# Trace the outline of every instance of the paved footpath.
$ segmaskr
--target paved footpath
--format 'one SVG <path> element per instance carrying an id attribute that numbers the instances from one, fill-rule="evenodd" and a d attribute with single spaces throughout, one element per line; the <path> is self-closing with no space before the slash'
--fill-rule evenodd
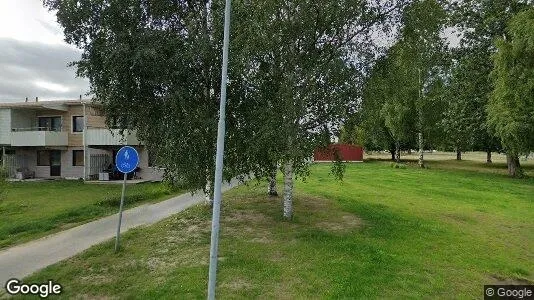
<path id="1" fill-rule="evenodd" d="M 94 245 L 116 237 L 118 218 L 118 213 L 113 215 L 36 240 L 0 251 L 0 288 L 3 288 L 8 279 L 13 278 L 21 279 L 43 268 L 73 256 L 85 250 Z M 158 203 L 143 205 L 124 211 L 122 220 L 121 233 L 138 226 L 152 224 L 205 200 L 203 193 L 186 193 Z M 237 181 L 232 181 L 232 183 L 223 185 L 223 192 L 238 185 Z"/>

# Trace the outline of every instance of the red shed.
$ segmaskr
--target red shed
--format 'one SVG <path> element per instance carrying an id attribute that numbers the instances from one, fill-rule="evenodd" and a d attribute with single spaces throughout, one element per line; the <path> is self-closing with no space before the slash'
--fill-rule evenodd
<path id="1" fill-rule="evenodd" d="M 314 154 L 314 162 L 331 162 L 335 160 L 335 151 L 339 154 L 342 161 L 357 162 L 363 162 L 363 148 L 357 145 L 343 144 L 330 144 L 327 148 L 317 149 Z"/>

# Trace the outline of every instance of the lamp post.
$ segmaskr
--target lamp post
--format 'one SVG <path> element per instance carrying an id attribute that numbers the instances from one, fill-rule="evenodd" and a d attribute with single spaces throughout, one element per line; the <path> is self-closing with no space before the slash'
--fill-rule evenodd
<path id="1" fill-rule="evenodd" d="M 225 131 L 225 117 L 226 101 L 227 79 L 229 44 L 230 16 L 231 12 L 231 0 L 226 0 L 225 9 L 223 48 L 223 56 L 222 67 L 221 86 L 219 119 L 217 141 L 216 164 L 214 186 L 214 195 L 212 219 L 211 244 L 210 251 L 209 276 L 208 281 L 208 300 L 215 300 L 216 275 L 217 271 L 218 249 L 219 227 L 219 223 L 221 200 L 222 194 L 221 190 L 222 180 L 223 162 Z"/>

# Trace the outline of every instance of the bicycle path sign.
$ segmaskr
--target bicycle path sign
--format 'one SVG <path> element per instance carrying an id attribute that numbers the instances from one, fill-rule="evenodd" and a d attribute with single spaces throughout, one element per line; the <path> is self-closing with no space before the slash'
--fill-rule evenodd
<path id="1" fill-rule="evenodd" d="M 128 146 L 124 146 L 117 152 L 116 159 L 116 166 L 118 170 L 122 173 L 129 173 L 135 170 L 139 163 L 139 157 L 138 153 L 134 147 Z"/>
<path id="2" fill-rule="evenodd" d="M 128 146 L 124 146 L 117 152 L 116 159 L 116 166 L 118 170 L 124 174 L 123 184 L 122 191 L 121 199 L 119 211 L 119 216 L 116 237 L 115 248 L 115 252 L 118 252 L 120 245 L 120 232 L 122 219 L 122 215 L 125 195 L 126 183 L 127 178 L 127 174 L 135 170 L 139 163 L 139 156 L 137 151 L 132 147 Z"/>

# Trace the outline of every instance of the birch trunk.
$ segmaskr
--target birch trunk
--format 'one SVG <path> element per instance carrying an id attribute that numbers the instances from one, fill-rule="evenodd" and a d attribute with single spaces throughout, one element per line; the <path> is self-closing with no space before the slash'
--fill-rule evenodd
<path id="1" fill-rule="evenodd" d="M 206 205 L 213 206 L 213 199 L 212 185 L 211 181 L 207 181 L 204 193 L 205 193 L 205 201 Z"/>
<path id="2" fill-rule="evenodd" d="M 395 148 L 396 146 L 395 155 L 396 155 L 395 160 L 398 163 L 400 163 L 400 141 L 396 141 L 396 145 Z"/>
<path id="3" fill-rule="evenodd" d="M 522 175 L 522 171 L 520 166 L 519 157 L 516 155 L 507 153 L 507 163 L 509 175 L 513 177 L 517 177 Z"/>
<path id="4" fill-rule="evenodd" d="M 268 190 L 268 195 L 271 196 L 278 196 L 277 189 L 276 175 L 276 171 L 274 171 L 271 175 L 269 179 Z"/>
<path id="5" fill-rule="evenodd" d="M 283 212 L 283 216 L 287 219 L 291 219 L 293 212 L 292 202 L 293 190 L 293 165 L 291 161 L 285 163 L 284 168 L 284 189 Z"/>
<path id="6" fill-rule="evenodd" d="M 390 146 L 390 151 L 389 149 L 391 156 L 391 160 L 394 161 L 395 161 L 396 148 L 395 145 L 391 145 L 393 146 Z"/>
<path id="7" fill-rule="evenodd" d="M 424 168 L 424 150 L 423 133 L 421 132 L 418 133 L 419 151 L 419 158 L 418 163 L 420 168 Z"/>
<path id="8" fill-rule="evenodd" d="M 492 154 L 491 150 L 488 150 L 487 153 L 487 163 L 492 163 Z"/>

